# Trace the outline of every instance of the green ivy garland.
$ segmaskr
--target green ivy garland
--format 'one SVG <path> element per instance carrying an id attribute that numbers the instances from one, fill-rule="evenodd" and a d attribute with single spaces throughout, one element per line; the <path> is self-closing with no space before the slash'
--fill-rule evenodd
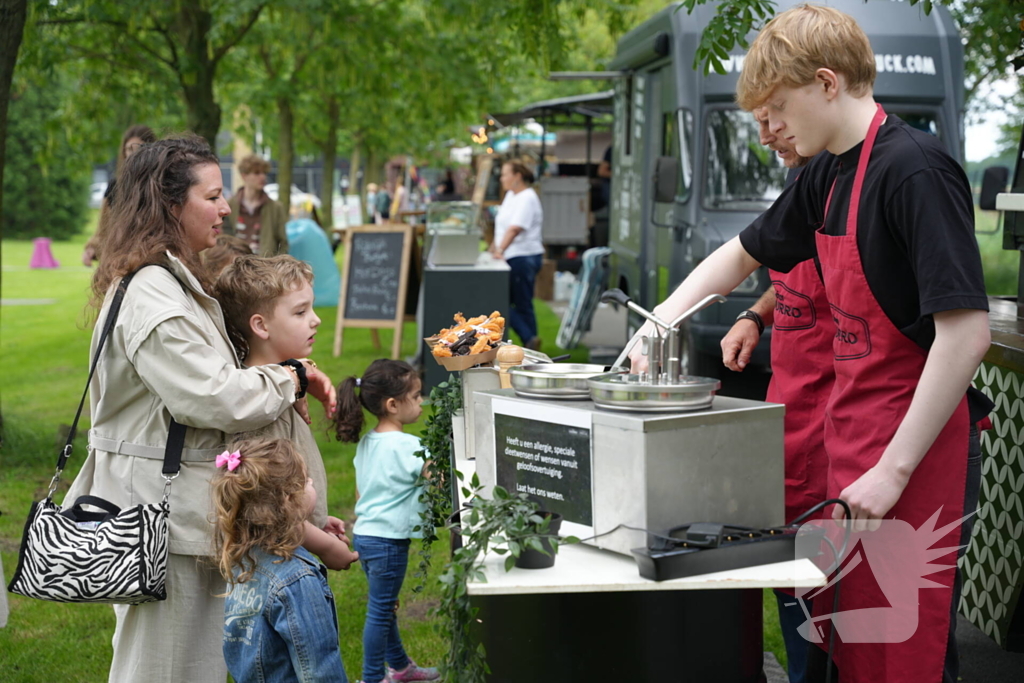
<path id="1" fill-rule="evenodd" d="M 426 508 L 420 513 L 421 523 L 414 529 L 422 533 L 418 567 L 412 576 L 419 581 L 412 591 L 419 593 L 424 589 L 432 559 L 432 544 L 438 539 L 437 530 L 444 527 L 452 511 L 451 483 L 453 474 L 460 480 L 461 476 L 453 466 L 454 459 L 452 417 L 462 406 L 462 391 L 461 374 L 452 374 L 448 380 L 431 389 L 429 401 L 431 413 L 427 418 L 421 440 L 423 449 L 416 454 L 427 462 L 425 469 L 417 483 L 423 488 L 419 500 Z"/>

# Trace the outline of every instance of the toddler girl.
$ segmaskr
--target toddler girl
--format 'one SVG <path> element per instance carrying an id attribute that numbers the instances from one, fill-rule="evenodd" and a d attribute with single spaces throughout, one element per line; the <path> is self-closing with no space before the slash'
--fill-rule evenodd
<path id="1" fill-rule="evenodd" d="M 237 441 L 215 460 L 218 470 L 211 484 L 215 515 L 215 546 L 220 572 L 230 584 L 225 604 L 223 651 L 228 669 L 235 681 L 272 680 L 277 681 L 347 683 L 339 647 L 339 635 L 333 595 L 328 584 L 325 567 L 301 545 L 305 533 L 304 524 L 317 500 L 304 460 L 290 441 L 283 439 L 251 439 Z"/>
<path id="2" fill-rule="evenodd" d="M 419 524 L 423 504 L 418 501 L 422 489 L 415 484 L 426 464 L 415 454 L 423 448 L 417 437 L 403 433 L 403 426 L 417 421 L 421 414 L 421 382 L 413 368 L 405 362 L 382 359 L 373 362 L 360 379 L 349 377 L 339 386 L 335 431 L 340 441 L 358 442 L 355 460 L 358 499 L 355 509 L 354 544 L 369 582 L 368 610 L 363 633 L 364 656 L 363 679 L 368 683 L 383 681 L 426 681 L 440 678 L 435 668 L 421 668 L 409 659 L 403 647 L 397 625 L 397 605 L 408 562 L 410 539 L 422 537 L 414 528 Z M 364 422 L 364 408 L 377 418 L 377 426 L 360 438 Z"/>

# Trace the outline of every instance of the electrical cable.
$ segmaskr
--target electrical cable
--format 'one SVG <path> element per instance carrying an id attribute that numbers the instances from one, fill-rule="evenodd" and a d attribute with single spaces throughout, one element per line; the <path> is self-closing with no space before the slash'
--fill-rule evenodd
<path id="1" fill-rule="evenodd" d="M 841 549 L 837 552 L 832 540 L 825 534 L 824 539 L 832 551 L 837 572 L 846 551 L 851 533 L 852 514 L 848 504 L 841 499 L 835 498 L 818 503 L 793 520 L 791 527 L 799 524 L 816 512 L 832 504 L 837 504 L 843 507 L 845 514 L 844 519 L 845 523 L 843 540 Z M 836 630 L 834 624 L 830 628 L 828 651 L 826 663 L 826 683 L 831 683 L 835 634 Z M 832 614 L 838 613 L 841 582 L 841 577 L 836 579 L 834 588 Z"/>

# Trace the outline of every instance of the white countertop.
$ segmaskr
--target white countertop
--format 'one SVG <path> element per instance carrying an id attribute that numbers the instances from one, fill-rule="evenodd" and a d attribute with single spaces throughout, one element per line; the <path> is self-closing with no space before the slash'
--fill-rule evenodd
<path id="1" fill-rule="evenodd" d="M 809 587 L 824 586 L 825 576 L 811 561 L 806 559 L 744 568 L 660 582 L 651 581 L 640 576 L 634 558 L 580 544 L 575 544 L 559 548 L 554 567 L 536 570 L 514 568 L 506 573 L 504 569 L 505 556 L 490 554 L 485 562 L 484 572 L 487 577 L 487 583 L 470 582 L 467 587 L 470 595 L 493 595 L 604 592 L 722 589 Z"/>

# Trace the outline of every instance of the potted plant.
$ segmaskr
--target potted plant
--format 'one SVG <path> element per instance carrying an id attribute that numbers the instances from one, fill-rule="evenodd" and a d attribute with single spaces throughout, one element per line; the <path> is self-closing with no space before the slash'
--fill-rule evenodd
<path id="1" fill-rule="evenodd" d="M 525 553 L 534 553 L 548 566 L 552 565 L 559 545 L 578 542 L 575 537 L 559 538 L 553 527 L 561 522 L 561 515 L 539 512 L 537 503 L 529 499 L 525 493 L 510 493 L 500 486 L 494 486 L 492 498 L 482 496 L 478 477 L 474 474 L 469 486 L 462 490 L 464 499 L 470 501 L 461 511 L 461 523 L 451 522 L 447 525 L 451 533 L 461 534 L 463 544 L 453 552 L 452 559 L 441 576 L 441 599 L 436 611 L 438 632 L 450 640 L 449 651 L 441 665 L 447 679 L 461 683 L 483 683 L 488 670 L 483 645 L 474 645 L 471 630 L 476 611 L 471 604 L 467 588 L 468 581 L 486 582 L 483 566 L 488 551 L 505 556 L 503 567 L 508 572 Z"/>

